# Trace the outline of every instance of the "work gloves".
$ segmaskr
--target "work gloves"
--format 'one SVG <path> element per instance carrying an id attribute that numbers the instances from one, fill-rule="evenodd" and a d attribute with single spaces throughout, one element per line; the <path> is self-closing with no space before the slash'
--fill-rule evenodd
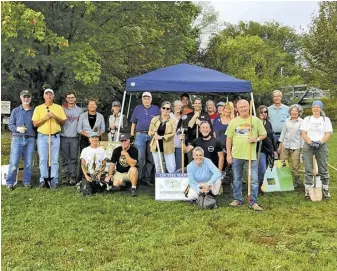
<path id="1" fill-rule="evenodd" d="M 312 141 L 310 145 L 313 150 L 317 150 L 322 144 L 322 142 L 318 141 Z"/>

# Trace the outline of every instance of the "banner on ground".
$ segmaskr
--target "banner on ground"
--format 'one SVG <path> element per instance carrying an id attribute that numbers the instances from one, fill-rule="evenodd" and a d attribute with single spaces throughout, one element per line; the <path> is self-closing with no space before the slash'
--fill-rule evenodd
<path id="1" fill-rule="evenodd" d="M 184 194 L 184 192 L 188 184 L 188 181 L 187 174 L 181 173 L 167 173 L 163 174 L 159 173 L 160 174 L 156 174 L 155 183 L 155 199 L 158 200 L 168 200 L 173 201 L 186 200 L 186 198 Z"/>

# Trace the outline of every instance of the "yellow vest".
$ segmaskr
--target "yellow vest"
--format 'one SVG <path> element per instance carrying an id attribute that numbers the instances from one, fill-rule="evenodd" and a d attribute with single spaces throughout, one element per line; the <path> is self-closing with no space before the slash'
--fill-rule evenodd
<path id="1" fill-rule="evenodd" d="M 37 121 L 43 119 L 46 115 L 48 111 L 47 110 L 47 106 L 44 104 L 37 106 L 34 111 L 32 118 L 32 121 Z M 54 113 L 56 116 L 63 120 L 67 119 L 66 115 L 63 109 L 60 105 L 56 104 L 51 104 L 53 105 L 48 106 L 50 112 Z M 61 131 L 61 126 L 57 123 L 55 119 L 51 118 L 50 120 L 51 124 L 51 134 L 53 134 L 57 133 Z M 49 120 L 45 121 L 42 125 L 38 127 L 37 131 L 40 133 L 47 135 L 49 134 Z"/>

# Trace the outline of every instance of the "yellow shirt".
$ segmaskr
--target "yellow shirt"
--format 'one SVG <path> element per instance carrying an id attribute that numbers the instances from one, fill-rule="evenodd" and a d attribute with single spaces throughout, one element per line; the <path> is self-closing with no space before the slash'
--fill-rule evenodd
<path id="1" fill-rule="evenodd" d="M 43 119 L 46 115 L 48 111 L 47 110 L 47 106 L 44 104 L 37 106 L 34 111 L 32 118 L 32 121 L 37 121 Z M 54 113 L 56 116 L 63 120 L 67 119 L 66 115 L 63 109 L 60 105 L 56 104 L 53 104 L 48 107 L 50 112 Z M 57 123 L 55 119 L 51 118 L 51 134 L 53 134 L 57 133 L 61 131 L 61 125 Z M 37 131 L 40 133 L 47 135 L 49 134 L 49 120 L 48 120 L 40 126 L 38 127 Z"/>

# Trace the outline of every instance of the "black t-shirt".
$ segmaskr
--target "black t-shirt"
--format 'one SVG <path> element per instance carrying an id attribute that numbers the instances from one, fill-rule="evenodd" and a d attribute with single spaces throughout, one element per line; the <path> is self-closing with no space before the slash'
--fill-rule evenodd
<path id="1" fill-rule="evenodd" d="M 223 146 L 219 140 L 213 137 L 212 136 L 209 140 L 205 140 L 202 138 L 197 138 L 193 140 L 192 145 L 194 147 L 201 147 L 204 151 L 204 157 L 208 158 L 213 162 L 216 167 L 218 167 L 219 158 L 218 156 L 218 152 L 222 152 L 223 150 Z"/>
<path id="2" fill-rule="evenodd" d="M 123 156 L 121 155 L 122 149 L 122 147 L 120 146 L 115 149 L 114 150 L 112 155 L 111 162 L 115 164 L 116 170 L 121 173 L 127 173 L 131 166 L 127 164 L 127 163 L 126 159 L 124 155 Z M 138 161 L 138 150 L 134 147 L 132 146 L 131 145 L 127 151 L 131 158 L 137 161 Z"/>
<path id="3" fill-rule="evenodd" d="M 157 133 L 160 136 L 164 136 L 165 134 L 166 126 L 166 122 L 162 122 L 158 128 Z M 161 152 L 163 152 L 163 140 L 159 140 L 158 143 L 159 141 L 159 147 Z M 158 151 L 157 149 L 156 147 L 156 151 Z"/>
<path id="4" fill-rule="evenodd" d="M 96 116 L 97 114 L 92 115 L 88 113 L 88 118 L 89 124 L 92 130 L 94 128 L 96 121 Z"/>

